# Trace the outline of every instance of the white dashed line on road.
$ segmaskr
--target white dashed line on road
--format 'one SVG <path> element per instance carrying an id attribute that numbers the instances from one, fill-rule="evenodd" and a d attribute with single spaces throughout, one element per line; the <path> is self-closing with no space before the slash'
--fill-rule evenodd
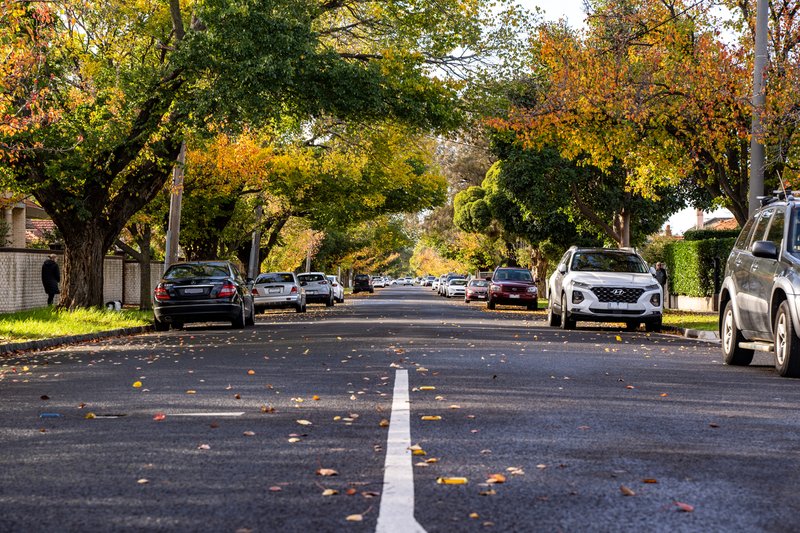
<path id="1" fill-rule="evenodd" d="M 424 533 L 425 531 L 414 517 L 414 484 L 410 437 L 410 410 L 408 376 L 408 370 L 400 369 L 396 371 L 391 414 L 387 442 L 383 489 L 376 529 L 376 533 Z"/>

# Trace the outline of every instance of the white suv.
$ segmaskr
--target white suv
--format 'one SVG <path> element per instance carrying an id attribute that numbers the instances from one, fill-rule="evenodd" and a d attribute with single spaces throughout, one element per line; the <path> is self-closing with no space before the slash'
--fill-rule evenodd
<path id="1" fill-rule="evenodd" d="M 548 282 L 547 291 L 548 303 L 548 325 L 555 327 L 560 326 L 564 329 L 573 329 L 578 321 L 625 322 L 628 329 L 636 329 L 643 321 L 648 331 L 660 331 L 662 323 L 663 303 L 662 290 L 643 259 L 631 249 L 584 248 L 572 247 L 565 253 Z"/>

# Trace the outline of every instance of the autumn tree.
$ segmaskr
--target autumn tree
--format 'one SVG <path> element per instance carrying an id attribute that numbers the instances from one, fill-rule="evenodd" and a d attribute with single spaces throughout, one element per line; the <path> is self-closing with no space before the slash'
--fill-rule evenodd
<path id="1" fill-rule="evenodd" d="M 2 71 L 0 176 L 4 186 L 32 194 L 53 219 L 66 240 L 62 305 L 68 307 L 102 304 L 103 257 L 129 219 L 158 194 L 167 179 L 189 126 L 202 127 L 210 121 L 238 130 L 243 124 L 324 114 L 368 120 L 388 118 L 426 128 L 450 128 L 457 122 L 455 86 L 428 75 L 434 67 L 452 67 L 460 63 L 453 50 L 485 50 L 481 24 L 483 0 L 395 2 L 268 0 L 169 2 L 139 2 L 63 0 L 45 3 L 4 2 L 0 44 L 15 51 Z"/>

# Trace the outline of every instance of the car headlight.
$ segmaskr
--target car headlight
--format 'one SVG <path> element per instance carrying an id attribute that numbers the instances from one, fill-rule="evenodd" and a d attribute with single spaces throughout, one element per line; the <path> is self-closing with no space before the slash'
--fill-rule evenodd
<path id="1" fill-rule="evenodd" d="M 590 289 L 591 285 L 587 283 L 579 281 L 573 281 L 573 287 L 578 288 L 586 289 Z"/>
<path id="2" fill-rule="evenodd" d="M 660 285 L 656 283 L 644 287 L 646 288 L 644 289 L 649 291 L 653 290 L 658 290 L 660 289 Z"/>
<path id="3" fill-rule="evenodd" d="M 497 285 L 491 285 L 490 290 L 492 292 L 501 292 L 502 288 L 501 286 Z"/>
<path id="4" fill-rule="evenodd" d="M 533 286 L 531 286 L 527 288 L 527 292 L 530 293 L 534 293 L 534 294 L 538 293 L 538 291 L 537 287 Z"/>

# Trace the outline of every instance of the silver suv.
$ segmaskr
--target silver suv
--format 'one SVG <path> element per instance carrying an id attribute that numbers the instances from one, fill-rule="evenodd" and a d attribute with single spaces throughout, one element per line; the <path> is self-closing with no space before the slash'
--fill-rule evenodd
<path id="1" fill-rule="evenodd" d="M 800 304 L 800 211 L 800 203 L 790 194 L 783 193 L 774 197 L 763 198 L 761 207 L 745 225 L 737 239 L 726 263 L 725 276 L 719 295 L 720 323 L 720 334 L 725 363 L 731 365 L 747 365 L 751 363 L 755 351 L 773 352 L 775 368 L 781 376 L 800 377 L 800 326 L 798 308 Z"/>

